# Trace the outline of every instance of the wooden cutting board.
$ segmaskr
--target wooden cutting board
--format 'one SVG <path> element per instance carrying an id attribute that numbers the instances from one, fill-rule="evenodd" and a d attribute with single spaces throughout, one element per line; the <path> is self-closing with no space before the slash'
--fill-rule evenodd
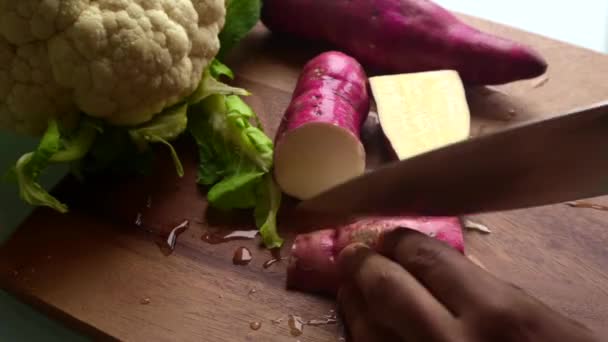
<path id="1" fill-rule="evenodd" d="M 285 262 L 264 269 L 261 265 L 271 257 L 253 241 L 239 241 L 213 245 L 200 240 L 205 231 L 227 226 L 235 228 L 250 227 L 249 212 L 232 217 L 206 210 L 205 198 L 194 185 L 194 154 L 186 141 L 182 150 L 187 171 L 185 179 L 177 180 L 170 164 L 150 178 L 135 182 L 102 183 L 88 188 L 67 180 L 56 192 L 72 203 L 73 212 L 65 216 L 45 209 L 38 209 L 0 250 L 0 286 L 73 326 L 95 337 L 141 341 L 336 341 L 340 329 L 337 325 L 305 326 L 302 336 L 292 337 L 285 318 L 290 314 L 302 316 L 304 320 L 320 318 L 335 309 L 333 299 L 285 290 Z M 608 212 L 557 205 L 540 208 L 483 215 L 473 218 L 493 229 L 489 236 L 467 231 L 467 250 L 493 273 L 520 286 L 563 313 L 586 324 L 604 336 L 608 336 Z M 466 17 L 467 21 L 482 29 L 521 41 L 537 48 L 548 60 L 550 67 L 546 76 L 501 87 L 469 89 L 468 94 L 473 116 L 473 134 L 487 134 L 518 122 L 546 116 L 608 98 L 608 56 L 496 24 Z M 261 117 L 270 134 L 274 134 L 303 64 L 324 48 L 276 38 L 260 26 L 240 46 L 228 63 L 238 74 L 236 83 L 252 91 L 253 95 L 247 99 Z M 191 226 L 180 236 L 174 253 L 166 257 L 155 244 L 156 234 L 145 231 L 165 232 L 187 218 Z M 368 123 L 366 136 L 372 164 L 381 160 L 381 151 L 373 142 L 379 133 L 373 121 Z M 253 262 L 247 266 L 232 265 L 233 251 L 240 246 L 247 246 L 253 252 Z M 290 240 L 295 234 L 284 218 L 281 230 Z M 250 329 L 251 322 L 261 322 L 260 330 Z M 608 204 L 608 199 L 599 198 L 595 202 Z M 139 215 L 141 226 L 134 225 Z"/>

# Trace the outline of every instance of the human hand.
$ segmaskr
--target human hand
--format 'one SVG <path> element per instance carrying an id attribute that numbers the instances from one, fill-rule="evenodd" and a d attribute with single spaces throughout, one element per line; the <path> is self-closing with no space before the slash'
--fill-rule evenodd
<path id="1" fill-rule="evenodd" d="M 531 341 L 560 341 L 595 342 L 599 340 L 584 326 L 561 315 L 525 293 L 522 289 L 500 280 L 445 244 L 420 233 L 407 229 L 399 229 L 380 238 L 378 254 L 363 244 L 352 245 L 343 250 L 338 260 L 343 282 L 337 298 L 353 341 L 402 341 L 415 342 L 496 341 L 500 342 Z"/>

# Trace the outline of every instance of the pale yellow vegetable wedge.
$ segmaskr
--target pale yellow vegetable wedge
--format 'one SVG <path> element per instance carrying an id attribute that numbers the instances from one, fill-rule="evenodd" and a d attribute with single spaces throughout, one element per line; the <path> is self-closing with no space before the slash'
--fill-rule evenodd
<path id="1" fill-rule="evenodd" d="M 406 159 L 468 138 L 470 133 L 470 114 L 462 82 L 457 72 L 449 70 L 373 77 L 369 79 L 376 103 L 381 126 L 394 151 L 400 160 Z"/>

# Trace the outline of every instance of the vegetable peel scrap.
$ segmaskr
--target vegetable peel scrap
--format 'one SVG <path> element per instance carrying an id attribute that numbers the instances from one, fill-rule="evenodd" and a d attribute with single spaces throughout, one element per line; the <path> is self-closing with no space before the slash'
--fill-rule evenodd
<path id="1" fill-rule="evenodd" d="M 593 209 L 601 211 L 608 211 L 608 206 L 603 205 L 595 203 L 588 202 L 582 201 L 571 201 L 573 202 L 568 202 L 565 204 L 573 208 L 578 208 Z"/>
<path id="2" fill-rule="evenodd" d="M 463 225 L 465 229 L 471 230 L 475 230 L 486 234 L 490 234 L 492 231 L 486 225 L 473 221 L 469 219 L 464 219 L 463 221 Z"/>

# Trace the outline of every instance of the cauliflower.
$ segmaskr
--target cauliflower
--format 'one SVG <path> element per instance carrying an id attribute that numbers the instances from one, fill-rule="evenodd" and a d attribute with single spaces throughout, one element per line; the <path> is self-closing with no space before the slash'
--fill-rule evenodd
<path id="1" fill-rule="evenodd" d="M 214 0 L 0 0 L 0 128 L 41 137 L 37 149 L 20 156 L 10 174 L 18 184 L 20 197 L 29 204 L 49 207 L 65 214 L 69 208 L 38 184 L 39 175 L 54 164 L 69 163 L 73 174 L 84 180 L 89 175 L 112 175 L 145 171 L 150 165 L 151 144 L 162 144 L 169 149 L 178 176 L 184 176 L 183 166 L 171 142 L 186 132 L 193 138 L 199 150 L 198 184 L 209 187 L 209 205 L 224 209 L 252 209 L 265 245 L 270 248 L 280 247 L 283 241 L 277 233 L 276 220 L 281 194 L 269 173 L 273 159 L 273 144 L 257 122 L 257 126 L 250 124 L 256 115 L 239 96 L 250 95 L 246 90 L 221 83 L 220 78 L 234 78 L 232 71 L 219 60 L 247 34 L 259 20 L 261 0 Z"/>
<path id="2" fill-rule="evenodd" d="M 226 12 L 223 0 L 0 0 L 0 128 L 38 136 L 46 129 L 50 118 L 70 123 L 76 120 L 80 112 L 115 125 L 137 125 L 148 121 L 164 109 L 181 101 L 196 89 L 206 68 L 219 50 L 218 35 L 224 24 Z"/>

